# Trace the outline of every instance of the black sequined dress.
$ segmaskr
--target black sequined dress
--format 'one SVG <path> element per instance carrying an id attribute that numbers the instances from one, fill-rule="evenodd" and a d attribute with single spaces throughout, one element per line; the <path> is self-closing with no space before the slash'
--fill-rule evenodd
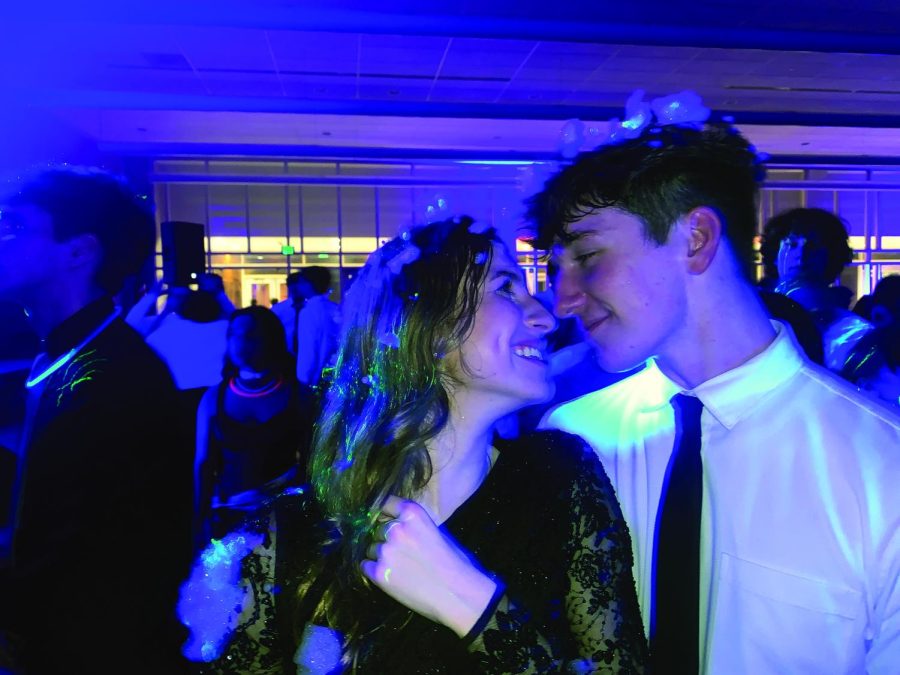
<path id="1" fill-rule="evenodd" d="M 386 625 L 403 626 L 401 630 L 379 630 L 357 665 L 358 672 L 383 674 L 536 673 L 556 672 L 635 673 L 644 671 L 646 646 L 634 587 L 630 538 L 611 485 L 595 455 L 580 438 L 557 431 L 545 431 L 511 441 L 498 441 L 499 457 L 480 488 L 441 526 L 487 570 L 505 583 L 505 593 L 487 608 L 480 631 L 462 640 L 449 629 L 416 614 L 377 590 Z M 293 596 L 290 570 L 302 570 L 317 550 L 306 533 L 318 517 L 313 501 L 302 497 L 294 504 L 284 500 L 258 522 L 267 524 L 264 543 L 244 560 L 244 581 L 252 592 L 227 650 L 206 672 L 249 673 L 316 672 L 298 669 L 293 660 L 299 644 L 283 620 Z"/>

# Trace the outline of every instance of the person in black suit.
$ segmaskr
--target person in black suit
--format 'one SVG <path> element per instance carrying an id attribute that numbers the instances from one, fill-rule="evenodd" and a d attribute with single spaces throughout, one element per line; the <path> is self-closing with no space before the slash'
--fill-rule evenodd
<path id="1" fill-rule="evenodd" d="M 0 624 L 26 673 L 90 672 L 169 673 L 182 669 L 174 609 L 179 581 L 185 576 L 190 554 L 191 449 L 171 376 L 165 364 L 121 318 L 112 297 L 152 254 L 155 234 L 152 218 L 143 201 L 118 179 L 101 171 L 65 168 L 43 171 L 7 200 L 0 219 L 0 297 L 23 303 L 43 346 L 26 382 L 28 399 L 17 478 L 12 562 L 0 578 Z"/>

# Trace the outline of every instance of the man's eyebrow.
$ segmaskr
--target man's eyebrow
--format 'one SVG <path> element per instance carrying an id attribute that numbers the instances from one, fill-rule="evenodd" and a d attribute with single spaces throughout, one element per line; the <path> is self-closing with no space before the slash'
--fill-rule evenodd
<path id="1" fill-rule="evenodd" d="M 564 244 L 570 244 L 586 238 L 600 233 L 600 230 L 593 228 L 578 230 L 574 232 L 567 232 L 565 239 L 562 243 Z"/>

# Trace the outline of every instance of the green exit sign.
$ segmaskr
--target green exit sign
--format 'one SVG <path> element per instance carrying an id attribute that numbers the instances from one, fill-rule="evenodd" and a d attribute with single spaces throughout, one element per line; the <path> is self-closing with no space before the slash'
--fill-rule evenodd
<path id="1" fill-rule="evenodd" d="M 286 245 L 282 246 L 281 251 L 283 255 L 292 255 L 296 252 L 295 251 L 294 247 L 289 245 Z"/>

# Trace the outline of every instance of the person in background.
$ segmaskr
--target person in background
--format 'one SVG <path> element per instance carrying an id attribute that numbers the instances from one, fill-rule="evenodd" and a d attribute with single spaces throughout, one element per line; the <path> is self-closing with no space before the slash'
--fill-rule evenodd
<path id="1" fill-rule="evenodd" d="M 228 319 L 216 294 L 206 291 L 183 289 L 171 289 L 170 298 L 177 294 L 180 298 L 174 311 L 166 314 L 146 337 L 147 344 L 159 354 L 170 368 L 179 390 L 191 390 L 215 385 L 221 378 L 221 369 L 226 349 L 226 338 Z"/>
<path id="2" fill-rule="evenodd" d="M 289 302 L 281 303 L 272 308 L 285 327 L 289 349 L 296 358 L 296 375 L 300 382 L 313 386 L 319 383 L 324 368 L 330 363 L 335 351 L 340 320 L 338 306 L 329 299 L 332 281 L 330 268 L 311 265 L 289 275 L 287 279 Z"/>
<path id="3" fill-rule="evenodd" d="M 900 324 L 900 274 L 893 274 L 884 277 L 878 282 L 871 296 L 871 302 L 869 310 L 869 315 L 873 324 L 879 326 L 895 325 Z"/>
<path id="4" fill-rule="evenodd" d="M 298 343 L 297 325 L 300 312 L 306 303 L 307 299 L 313 295 L 312 285 L 308 282 L 300 271 L 295 271 L 286 276 L 286 282 L 288 296 L 286 300 L 273 305 L 271 309 L 279 319 L 284 327 L 287 346 L 291 354 L 296 358 Z"/>
<path id="5" fill-rule="evenodd" d="M 841 373 L 847 379 L 858 386 L 860 390 L 869 393 L 875 398 L 894 408 L 900 407 L 900 323 L 889 323 L 876 328 L 863 337 L 850 352 Z"/>
<path id="6" fill-rule="evenodd" d="M 795 339 L 807 357 L 813 362 L 819 365 L 824 365 L 824 352 L 822 336 L 812 314 L 797 302 L 782 294 L 760 289 L 760 296 L 771 318 L 782 322 L 790 327 Z"/>
<path id="7" fill-rule="evenodd" d="M 845 287 L 835 284 L 844 268 L 852 261 L 847 225 L 835 214 L 816 208 L 795 208 L 776 215 L 766 223 L 761 248 L 765 273 L 764 286 L 797 302 L 810 312 L 816 323 L 822 336 L 825 366 L 838 373 L 849 350 L 871 328 L 871 324 L 848 309 L 853 293 Z"/>
<path id="8" fill-rule="evenodd" d="M 167 288 L 162 280 L 158 280 L 146 288 L 146 292 L 141 296 L 129 310 L 125 317 L 125 321 L 140 334 L 145 337 L 157 329 L 162 321 L 171 313 L 177 313 L 180 306 L 189 293 L 190 289 L 186 287 L 175 287 Z M 159 298 L 165 295 L 165 303 L 161 311 L 156 313 Z"/>
<path id="9" fill-rule="evenodd" d="M 228 326 L 227 347 L 221 382 L 205 392 L 198 409 L 195 467 L 195 509 L 198 538 L 205 546 L 211 537 L 220 537 L 237 525 L 243 518 L 289 486 L 305 482 L 314 419 L 313 396 L 310 388 L 295 380 L 293 359 L 286 348 L 283 326 L 270 310 L 262 307 L 250 307 L 233 312 Z"/>
<path id="10" fill-rule="evenodd" d="M 43 345 L 27 380 L 27 414 L 19 463 L 12 567 L 0 573 L 0 625 L 18 646 L 20 663 L 27 673 L 180 673 L 181 665 L 174 609 L 179 581 L 190 566 L 190 444 L 179 431 L 177 394 L 166 365 L 120 317 L 112 299 L 127 276 L 136 274 L 153 250 L 155 225 L 142 200 L 117 178 L 94 169 L 49 169 L 33 177 L 5 202 L 0 219 L 0 296 L 24 304 Z"/>
<path id="11" fill-rule="evenodd" d="M 204 272 L 199 275 L 197 282 L 198 290 L 212 295 L 216 300 L 220 308 L 220 317 L 228 320 L 235 310 L 235 306 L 225 291 L 222 277 L 216 273 Z"/>
<path id="12" fill-rule="evenodd" d="M 394 673 L 642 672 L 646 649 L 634 594 L 628 533 L 601 465 L 580 439 L 558 432 L 543 432 L 508 442 L 491 437 L 496 419 L 551 395 L 543 340 L 554 324 L 552 316 L 528 294 L 523 272 L 493 230 L 463 217 L 416 228 L 388 242 L 370 257 L 346 299 L 341 346 L 316 433 L 311 467 L 314 490 L 278 499 L 250 528 L 230 535 L 205 553 L 182 597 L 182 618 L 197 631 L 201 623 L 216 635 L 194 634 L 195 658 L 211 661 L 208 670 L 227 673 L 330 672 Z M 242 569 L 235 597 L 234 582 L 217 583 L 233 570 Z"/>
<path id="13" fill-rule="evenodd" d="M 896 673 L 900 657 L 900 464 L 900 417 L 875 404 L 841 379 L 807 360 L 785 324 L 771 320 L 752 280 L 759 183 L 764 175 L 761 159 L 734 127 L 704 123 L 710 113 L 692 92 L 640 104 L 632 99 L 626 121 L 612 125 L 612 141 L 580 156 L 554 176 L 529 203 L 528 219 L 536 231 L 535 247 L 549 251 L 556 266 L 555 309 L 559 316 L 577 316 L 596 348 L 601 367 L 619 372 L 651 360 L 642 372 L 556 409 L 543 424 L 584 436 L 604 462 L 632 533 L 638 594 L 655 672 L 773 675 L 777 673 Z"/>

